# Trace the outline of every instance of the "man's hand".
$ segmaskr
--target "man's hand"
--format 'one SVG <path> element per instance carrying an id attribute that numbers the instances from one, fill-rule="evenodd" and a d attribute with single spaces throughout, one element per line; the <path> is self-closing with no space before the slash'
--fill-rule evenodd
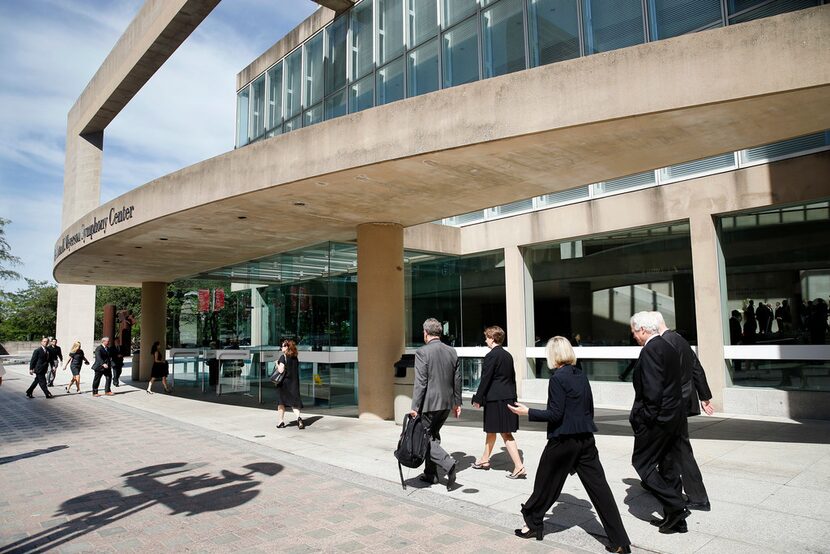
<path id="1" fill-rule="evenodd" d="M 481 406 L 479 403 L 475 402 L 474 403 L 473 401 L 472 406 L 477 409 L 482 407 Z"/>
<path id="2" fill-rule="evenodd" d="M 508 404 L 507 406 L 510 411 L 516 414 L 521 416 L 525 416 L 529 414 L 529 409 L 526 405 L 517 402 L 513 405 Z"/>
<path id="3" fill-rule="evenodd" d="M 411 410 L 409 413 L 413 418 L 418 416 L 418 412 L 415 410 Z"/>
<path id="4" fill-rule="evenodd" d="M 706 414 L 707 415 L 711 415 L 714 413 L 714 409 L 712 405 L 710 400 L 702 400 L 700 403 L 701 407 Z"/>
<path id="5" fill-rule="evenodd" d="M 461 407 L 460 405 L 456 405 L 452 410 L 454 417 L 459 418 L 461 414 Z"/>

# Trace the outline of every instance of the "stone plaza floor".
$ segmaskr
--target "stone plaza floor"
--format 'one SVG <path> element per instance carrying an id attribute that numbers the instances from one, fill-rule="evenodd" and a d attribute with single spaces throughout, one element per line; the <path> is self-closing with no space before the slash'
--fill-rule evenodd
<path id="1" fill-rule="evenodd" d="M 458 461 L 458 487 L 449 493 L 443 485 L 426 487 L 417 480 L 418 470 L 404 470 L 409 486 L 402 491 L 393 452 L 400 429 L 392 422 L 367 421 L 306 410 L 307 429 L 277 429 L 274 410 L 205 402 L 179 393 L 151 395 L 125 384 L 111 397 L 91 398 L 89 373 L 81 374 L 84 394 L 64 393 L 65 373 L 59 376 L 50 401 L 37 389 L 33 400 L 23 394 L 31 380 L 24 366 L 9 366 L 0 391 L 0 554 L 11 552 L 437 552 L 604 552 L 605 536 L 578 478 L 568 479 L 561 497 L 547 517 L 545 541 L 522 541 L 511 534 L 521 523 L 518 507 L 528 497 L 545 437 L 544 426 L 523 424 L 516 436 L 531 478 L 523 481 L 504 479 L 512 465 L 498 440 L 491 471 L 473 471 L 469 466 L 483 450 L 479 411 L 468 409 L 441 432 L 444 445 Z M 746 419 L 720 416 L 690 418 L 693 444 L 712 502 L 712 512 L 693 512 L 687 534 L 661 535 L 646 521 L 659 506 L 642 488 L 630 463 L 631 439 L 625 412 L 597 409 L 597 442 L 608 479 L 636 552 L 829 552 L 830 540 L 830 422 Z"/>

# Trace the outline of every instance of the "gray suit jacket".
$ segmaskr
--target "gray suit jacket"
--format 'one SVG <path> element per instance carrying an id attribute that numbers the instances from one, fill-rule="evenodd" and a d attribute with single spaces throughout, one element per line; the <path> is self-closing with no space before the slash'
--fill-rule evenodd
<path id="1" fill-rule="evenodd" d="M 415 380 L 411 410 L 417 410 L 421 413 L 451 409 L 462 404 L 461 389 L 461 374 L 455 349 L 443 343 L 439 340 L 433 340 L 416 351 L 415 356 Z"/>

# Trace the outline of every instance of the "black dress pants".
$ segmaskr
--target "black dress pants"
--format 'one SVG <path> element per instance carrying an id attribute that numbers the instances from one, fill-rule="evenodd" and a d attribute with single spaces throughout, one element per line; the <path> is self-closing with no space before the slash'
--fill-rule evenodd
<path id="1" fill-rule="evenodd" d="M 662 505 L 666 514 L 685 510 L 685 502 L 682 497 L 682 486 L 678 457 L 682 422 L 678 421 L 665 425 L 657 424 L 650 428 L 646 428 L 635 433 L 634 446 L 632 456 L 632 464 L 640 477 L 644 488 L 653 494 Z"/>
<path id="2" fill-rule="evenodd" d="M 586 490 L 612 545 L 619 546 L 630 546 L 630 540 L 624 528 L 619 511 L 608 484 L 600 461 L 593 434 L 587 433 L 576 435 L 565 435 L 548 440 L 540 460 L 531 496 L 522 506 L 522 514 L 529 529 L 539 529 L 543 524 L 544 516 L 558 498 L 569 473 L 575 471 Z"/>
<path id="3" fill-rule="evenodd" d="M 123 367 L 123 365 L 119 365 L 117 366 L 113 364 L 112 374 L 113 372 L 112 378 L 116 385 L 117 386 L 119 386 L 120 382 L 120 377 L 122 373 Z"/>
<path id="4" fill-rule="evenodd" d="M 30 396 L 31 396 L 35 388 L 39 385 L 46 397 L 51 396 L 47 386 L 46 372 L 36 372 L 32 383 L 25 393 Z"/>
<path id="5" fill-rule="evenodd" d="M 92 389 L 93 394 L 98 394 L 99 387 L 102 376 L 106 378 L 105 387 L 105 392 L 111 392 L 112 376 L 111 372 L 109 368 L 101 368 L 95 371 L 95 375 L 93 380 Z"/>
<path id="6" fill-rule="evenodd" d="M 685 491 L 690 503 L 703 504 L 709 502 L 707 491 L 704 485 L 701 473 L 695 459 L 690 441 L 688 427 L 688 422 L 684 421 L 681 431 L 680 439 L 678 442 L 678 448 L 679 452 L 677 456 L 680 466 L 682 486 Z"/>
<path id="7" fill-rule="evenodd" d="M 430 475 L 437 475 L 437 470 L 436 466 L 440 466 L 445 472 L 449 472 L 455 464 L 455 460 L 441 447 L 440 430 L 448 418 L 450 411 L 449 409 L 431 412 L 425 412 L 421 414 L 425 429 L 430 438 L 428 455 L 425 461 L 425 474 Z"/>

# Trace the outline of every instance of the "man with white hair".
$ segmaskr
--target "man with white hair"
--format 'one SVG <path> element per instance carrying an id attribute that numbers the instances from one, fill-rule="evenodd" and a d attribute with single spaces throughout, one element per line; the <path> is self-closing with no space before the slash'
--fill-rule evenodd
<path id="1" fill-rule="evenodd" d="M 704 370 L 698 358 L 685 338 L 675 331 L 668 328 L 661 312 L 653 312 L 658 321 L 660 335 L 679 352 L 682 377 L 682 394 L 687 417 L 699 415 L 702 409 L 708 416 L 714 411 L 710 401 L 712 396 Z M 690 441 L 687 420 L 684 420 L 678 445 L 677 461 L 680 467 L 682 485 L 688 498 L 687 508 L 693 510 L 709 511 L 711 506 L 698 464 L 695 459 Z"/>
<path id="2" fill-rule="evenodd" d="M 653 494 L 663 507 L 664 517 L 653 522 L 662 533 L 686 532 L 685 520 L 690 513 L 686 508 L 682 495 L 682 485 L 678 466 L 675 459 L 685 415 L 681 386 L 682 380 L 679 354 L 659 333 L 659 322 L 653 313 L 643 311 L 635 314 L 630 321 L 632 336 L 642 348 L 633 377 L 635 396 L 629 419 L 635 436 L 632 457 L 632 464 L 640 477 L 642 486 Z"/>

